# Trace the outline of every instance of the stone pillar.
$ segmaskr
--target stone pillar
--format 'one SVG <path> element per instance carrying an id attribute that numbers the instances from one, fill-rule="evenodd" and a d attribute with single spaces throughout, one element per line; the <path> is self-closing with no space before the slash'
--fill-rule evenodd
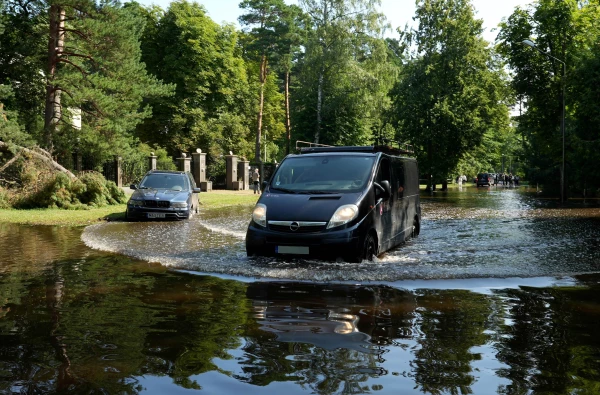
<path id="1" fill-rule="evenodd" d="M 234 189 L 233 183 L 238 181 L 238 159 L 237 155 L 226 155 L 226 189 L 230 190 Z"/>
<path id="2" fill-rule="evenodd" d="M 122 158 L 118 156 L 116 156 L 114 161 L 115 171 L 115 180 L 114 180 L 118 188 L 123 186 L 122 179 Z"/>
<path id="3" fill-rule="evenodd" d="M 238 180 L 240 180 L 242 185 L 240 189 L 245 190 L 249 190 L 250 188 L 250 178 L 249 165 L 249 161 L 243 160 L 238 162 Z"/>
<path id="4" fill-rule="evenodd" d="M 157 166 L 157 156 L 155 156 L 154 152 L 151 152 L 149 158 L 148 156 L 149 162 L 149 170 L 156 170 Z"/>
<path id="5" fill-rule="evenodd" d="M 190 172 L 191 165 L 190 167 L 191 158 L 188 158 L 186 154 L 182 152 L 182 156 L 179 158 L 177 158 L 178 166 L 178 170 L 181 171 L 185 171 Z"/>
<path id="6" fill-rule="evenodd" d="M 200 185 L 201 183 L 206 181 L 206 154 L 202 153 L 201 149 L 197 149 L 195 153 L 192 153 L 192 173 L 197 185 Z"/>

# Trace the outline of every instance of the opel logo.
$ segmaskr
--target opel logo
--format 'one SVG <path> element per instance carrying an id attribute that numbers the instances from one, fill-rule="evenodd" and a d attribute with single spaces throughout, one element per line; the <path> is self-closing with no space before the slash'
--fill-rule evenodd
<path id="1" fill-rule="evenodd" d="M 300 228 L 300 224 L 297 222 L 292 222 L 290 225 L 290 229 L 291 231 L 295 231 L 299 229 Z"/>

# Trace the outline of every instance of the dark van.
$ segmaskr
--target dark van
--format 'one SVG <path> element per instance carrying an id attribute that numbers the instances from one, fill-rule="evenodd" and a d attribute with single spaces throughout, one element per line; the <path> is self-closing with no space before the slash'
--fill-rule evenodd
<path id="1" fill-rule="evenodd" d="M 418 167 L 416 159 L 400 156 L 401 151 L 385 147 L 366 146 L 362 147 L 303 147 L 300 154 L 288 155 L 279 165 L 269 182 L 265 183 L 263 192 L 252 213 L 252 218 L 246 234 L 246 250 L 248 255 L 275 256 L 279 255 L 327 257 L 355 262 L 369 260 L 419 234 L 421 220 Z"/>

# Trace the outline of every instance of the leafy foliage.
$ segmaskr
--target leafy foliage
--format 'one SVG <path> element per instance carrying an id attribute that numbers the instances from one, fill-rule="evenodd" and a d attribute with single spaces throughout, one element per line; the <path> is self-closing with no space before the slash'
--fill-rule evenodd
<path id="1" fill-rule="evenodd" d="M 111 181 L 107 181 L 101 174 L 93 172 L 86 173 L 78 179 L 72 179 L 64 173 L 59 172 L 52 175 L 41 189 L 33 191 L 28 195 L 22 197 L 14 204 L 18 208 L 53 208 L 76 209 L 85 209 L 93 207 L 102 207 L 108 205 L 125 203 L 126 200 L 124 192 Z M 29 180 L 26 182 L 33 182 L 33 180 Z"/>
<path id="2" fill-rule="evenodd" d="M 561 124 L 563 105 L 563 88 L 565 93 L 565 137 L 566 181 L 573 191 L 596 189 L 600 182 L 600 175 L 596 167 L 599 136 L 597 100 L 600 96 L 598 67 L 600 29 L 597 24 L 600 14 L 598 3 L 590 2 L 542 0 L 526 8 L 519 8 L 502 24 L 499 36 L 499 50 L 507 59 L 515 74 L 512 83 L 517 94 L 524 99 L 527 110 L 518 120 L 518 131 L 523 137 L 525 154 L 530 164 L 527 177 L 545 186 L 545 190 L 559 191 L 558 184 L 562 162 L 562 147 Z M 537 50 L 522 44 L 525 39 L 534 41 Z"/>
<path id="3" fill-rule="evenodd" d="M 506 132 L 508 128 L 508 106 L 510 102 L 510 91 L 506 89 L 506 77 L 502 70 L 502 64 L 481 36 L 482 29 L 481 20 L 475 19 L 470 1 L 466 0 L 443 1 L 439 0 L 424 0 L 417 3 L 416 17 L 420 20 L 418 30 L 402 32 L 406 54 L 409 59 L 393 92 L 393 113 L 396 117 L 398 140 L 411 142 L 415 148 L 422 172 L 433 175 L 433 183 L 445 181 L 465 155 L 478 147 L 485 147 L 485 136 Z M 483 149 L 481 154 L 485 157 L 487 150 Z"/>
<path id="4" fill-rule="evenodd" d="M 379 37 L 384 26 L 383 17 L 376 9 L 376 2 L 368 1 L 347 2 L 342 0 L 310 1 L 306 0 L 301 3 L 309 17 L 304 57 L 300 60 L 298 80 L 294 88 L 294 119 L 299 139 L 333 145 L 365 145 L 373 142 L 373 130 L 382 129 L 380 123 L 382 114 L 390 105 L 387 95 L 397 77 L 397 66 L 388 59 L 389 54 L 385 41 Z"/>

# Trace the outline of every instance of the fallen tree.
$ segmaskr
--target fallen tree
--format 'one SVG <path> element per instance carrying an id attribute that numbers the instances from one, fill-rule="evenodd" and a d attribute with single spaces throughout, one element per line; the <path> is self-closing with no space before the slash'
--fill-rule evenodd
<path id="1" fill-rule="evenodd" d="M 0 168 L 0 173 L 6 169 L 13 162 L 21 155 L 24 153 L 28 154 L 46 164 L 50 169 L 64 173 L 72 179 L 78 178 L 70 171 L 52 159 L 51 155 L 46 151 L 39 147 L 29 148 L 19 146 L 15 146 L 18 151 L 15 156 Z M 0 140 L 0 152 L 12 152 L 10 145 Z"/>

